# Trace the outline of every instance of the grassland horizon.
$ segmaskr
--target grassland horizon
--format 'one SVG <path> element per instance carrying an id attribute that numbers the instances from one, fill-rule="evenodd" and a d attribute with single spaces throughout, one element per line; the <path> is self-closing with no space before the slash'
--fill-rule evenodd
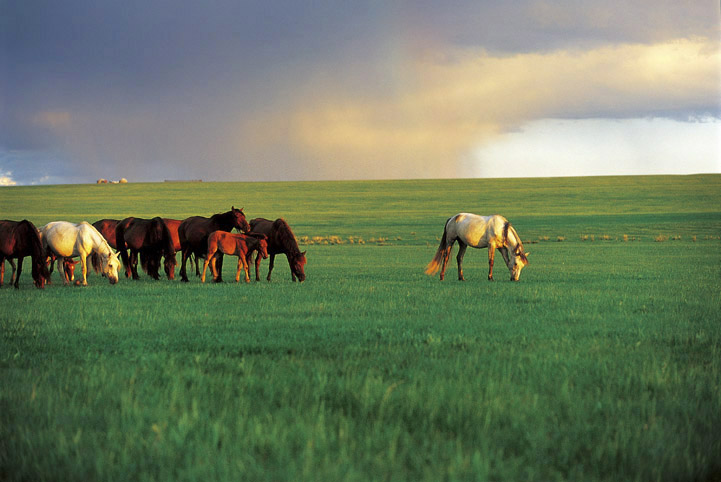
<path id="1" fill-rule="evenodd" d="M 122 279 L 115 287 L 93 273 L 87 288 L 63 287 L 57 275 L 46 290 L 36 290 L 26 269 L 19 289 L 0 288 L 0 480 L 541 480 L 714 480 L 721 475 L 721 276 L 721 175 L 575 178 L 245 183 L 132 183 L 121 185 L 18 186 L 0 189 L 0 217 L 42 224 L 55 220 L 94 221 L 103 218 L 206 215 L 242 206 L 248 217 L 285 217 L 308 255 L 305 283 L 292 283 L 285 259 L 277 258 L 272 282 L 202 284 L 193 276 L 189 282 Z M 505 215 L 513 224 L 532 255 L 519 283 L 510 283 L 497 262 L 498 281 L 488 283 L 486 251 L 469 250 L 464 263 L 466 283 L 456 281 L 453 257 L 444 283 L 422 272 L 434 253 L 446 218 L 460 211 Z M 232 279 L 233 262 L 225 264 L 225 279 Z"/>

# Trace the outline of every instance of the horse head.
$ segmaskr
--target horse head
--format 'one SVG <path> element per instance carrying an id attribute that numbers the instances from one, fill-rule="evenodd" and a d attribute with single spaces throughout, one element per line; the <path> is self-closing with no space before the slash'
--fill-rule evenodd
<path id="1" fill-rule="evenodd" d="M 36 288 L 43 289 L 50 278 L 50 274 L 45 261 L 42 257 L 37 257 L 32 259 L 32 263 L 31 272 L 34 284 Z"/>
<path id="2" fill-rule="evenodd" d="M 521 246 L 519 246 L 515 249 L 510 251 L 512 254 L 512 258 L 510 261 L 511 281 L 518 281 L 520 276 L 521 271 L 529 262 L 527 256 L 531 253 L 524 252 Z"/>
<path id="3" fill-rule="evenodd" d="M 267 236 L 263 235 L 261 235 L 263 236 L 258 238 L 259 243 L 259 247 L 258 249 L 263 259 L 267 259 L 268 257 L 268 245 Z"/>
<path id="4" fill-rule="evenodd" d="M 305 280 L 304 267 L 307 262 L 306 257 L 306 251 L 299 252 L 293 256 L 289 256 L 289 262 L 291 269 L 292 274 L 297 278 L 299 282 L 303 282 Z"/>
<path id="5" fill-rule="evenodd" d="M 174 280 L 175 273 L 175 269 L 177 261 L 175 256 L 166 255 L 164 259 L 164 267 L 168 280 Z"/>
<path id="6" fill-rule="evenodd" d="M 251 228 L 243 212 L 243 208 L 237 209 L 232 205 L 231 211 L 233 215 L 234 219 L 234 227 L 240 231 L 247 233 L 251 231 Z"/>
<path id="7" fill-rule="evenodd" d="M 110 284 L 116 284 L 118 281 L 118 269 L 120 265 L 120 261 L 116 253 L 110 252 L 104 262 L 103 270 L 103 274 L 109 279 Z"/>

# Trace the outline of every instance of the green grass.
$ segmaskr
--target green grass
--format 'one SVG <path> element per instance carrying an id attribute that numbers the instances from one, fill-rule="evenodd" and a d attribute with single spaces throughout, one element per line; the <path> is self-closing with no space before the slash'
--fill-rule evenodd
<path id="1" fill-rule="evenodd" d="M 28 218 L 38 225 L 57 219 L 93 221 L 102 217 L 208 214 L 241 205 L 249 216 L 286 217 L 298 236 L 387 237 L 385 244 L 308 245 L 307 282 L 292 284 L 284 258 L 278 258 L 273 283 L 209 284 L 124 279 L 115 287 L 93 274 L 87 288 L 63 287 L 57 280 L 43 291 L 32 288 L 28 264 L 19 289 L 0 289 L 0 479 L 19 480 L 711 480 L 721 474 L 721 276 L 721 176 L 678 177 L 311 183 L 257 183 L 27 187 L 0 189 L 1 218 Z M 487 252 L 470 249 L 465 260 L 466 283 L 456 282 L 454 262 L 444 283 L 423 274 L 447 217 L 460 211 L 504 214 L 514 223 L 532 258 L 517 284 L 498 263 L 495 283 L 486 282 Z M 225 279 L 232 279 L 233 262 L 225 261 Z M 623 234 L 641 239 L 624 242 Z"/>

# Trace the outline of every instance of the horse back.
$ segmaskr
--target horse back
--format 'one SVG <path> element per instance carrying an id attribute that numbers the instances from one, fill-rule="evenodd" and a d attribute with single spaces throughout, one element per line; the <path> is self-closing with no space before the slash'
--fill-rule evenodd
<path id="1" fill-rule="evenodd" d="M 116 236 L 115 232 L 116 228 L 120 221 L 115 219 L 103 219 L 91 224 L 97 229 L 97 230 L 105 239 L 108 243 L 113 249 L 117 249 L 116 240 Z"/>
<path id="2" fill-rule="evenodd" d="M 484 216 L 468 213 L 460 213 L 448 220 L 446 227 L 449 239 L 452 240 L 458 239 L 470 246 L 477 248 L 484 248 L 490 246 L 504 246 L 504 241 L 503 230 L 507 220 L 500 215 Z"/>
<path id="3" fill-rule="evenodd" d="M 198 216 L 192 216 L 182 221 L 178 228 L 178 235 L 181 246 L 188 246 L 193 249 L 203 248 L 203 246 L 207 241 L 209 234 L 215 230 L 211 230 L 211 222 L 209 218 Z"/>
<path id="4" fill-rule="evenodd" d="M 13 255 L 15 249 L 16 241 L 15 231 L 16 223 L 15 221 L 3 220 L 0 223 L 0 254 L 9 257 Z"/>
<path id="5" fill-rule="evenodd" d="M 34 225 L 28 220 L 23 220 L 18 222 L 6 220 L 0 221 L 0 253 L 7 257 L 24 256 L 39 256 L 42 252 L 42 247 L 38 231 Z"/>

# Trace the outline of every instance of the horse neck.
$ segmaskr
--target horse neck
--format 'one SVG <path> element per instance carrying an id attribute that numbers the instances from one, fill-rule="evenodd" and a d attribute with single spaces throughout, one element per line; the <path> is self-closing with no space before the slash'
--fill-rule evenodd
<path id="1" fill-rule="evenodd" d="M 90 231 L 93 239 L 93 245 L 92 252 L 107 258 L 112 252 L 108 243 L 103 236 L 96 232 Z"/>
<path id="2" fill-rule="evenodd" d="M 39 259 L 43 258 L 44 251 L 40 236 L 38 232 L 32 224 L 26 221 L 22 221 L 23 230 L 26 232 L 25 237 L 29 239 L 30 244 L 30 248 L 32 252 L 31 257 Z"/>
<path id="3" fill-rule="evenodd" d="M 301 252 L 296 241 L 295 237 L 287 224 L 286 224 L 277 232 L 275 237 L 286 253 L 287 253 L 294 257 L 297 257 L 301 255 Z"/>
<path id="4" fill-rule="evenodd" d="M 521 240 L 513 226 L 509 226 L 508 235 L 507 240 L 508 238 L 508 244 L 511 249 L 511 251 L 515 253 L 516 248 L 520 247 L 521 251 L 523 251 L 523 246 Z"/>
<path id="5" fill-rule="evenodd" d="M 227 212 L 216 214 L 211 216 L 210 220 L 215 226 L 220 228 L 229 232 L 235 227 L 235 218 L 231 210 Z"/>

